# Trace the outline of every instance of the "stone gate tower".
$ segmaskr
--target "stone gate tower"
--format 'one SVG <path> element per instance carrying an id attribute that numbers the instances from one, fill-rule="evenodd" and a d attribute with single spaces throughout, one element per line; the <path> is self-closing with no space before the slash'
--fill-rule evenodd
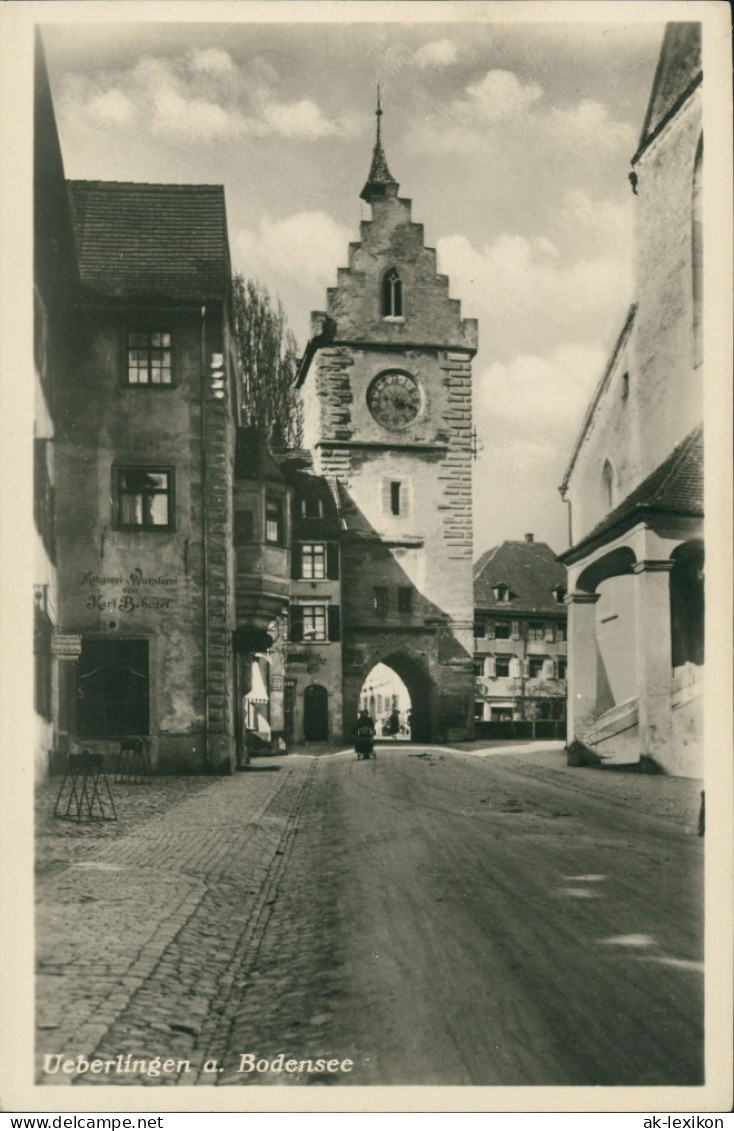
<path id="1" fill-rule="evenodd" d="M 344 738 L 353 734 L 362 683 L 376 662 L 387 663 L 402 678 L 411 696 L 413 737 L 421 742 L 470 735 L 473 725 L 473 617 L 471 469 L 472 391 L 471 362 L 477 347 L 477 321 L 461 318 L 459 301 L 449 298 L 449 279 L 437 273 L 435 250 L 425 247 L 423 226 L 411 220 L 411 201 L 398 197 L 398 184 L 389 171 L 380 136 L 380 108 L 378 99 L 377 137 L 368 178 L 360 196 L 371 206 L 371 220 L 361 223 L 361 241 L 349 244 L 348 267 L 339 269 L 337 286 L 327 291 L 327 311 L 312 314 L 312 335 L 298 373 L 305 409 L 305 443 L 314 453 L 314 469 L 329 479 L 340 510 Z"/>

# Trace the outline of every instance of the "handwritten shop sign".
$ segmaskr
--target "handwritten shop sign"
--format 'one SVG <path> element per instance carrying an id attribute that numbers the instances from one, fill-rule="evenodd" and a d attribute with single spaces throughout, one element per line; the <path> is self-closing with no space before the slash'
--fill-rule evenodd
<path id="1" fill-rule="evenodd" d="M 178 577 L 165 575 L 147 575 L 137 567 L 127 574 L 114 574 L 104 575 L 90 571 L 82 572 L 80 584 L 83 590 L 88 590 L 87 609 L 123 613 L 152 610 L 161 611 L 169 610 L 177 604 Z"/>

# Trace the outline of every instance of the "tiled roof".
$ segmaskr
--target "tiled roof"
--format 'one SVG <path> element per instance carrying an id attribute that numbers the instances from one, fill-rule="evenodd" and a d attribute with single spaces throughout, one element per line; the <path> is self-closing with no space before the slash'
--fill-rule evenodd
<path id="1" fill-rule="evenodd" d="M 701 24 L 697 22 L 670 22 L 666 27 L 638 149 L 642 150 L 665 122 L 685 99 L 701 77 Z"/>
<path id="2" fill-rule="evenodd" d="M 230 271 L 224 191 L 220 185 L 145 184 L 91 181 L 67 181 L 82 283 L 86 289 L 111 299 L 136 297 L 164 301 L 215 301 L 228 293 Z"/>
<path id="3" fill-rule="evenodd" d="M 558 562 L 552 549 L 544 542 L 506 541 L 483 554 L 474 565 L 474 607 L 482 610 L 497 609 L 509 614 L 515 612 L 565 612 L 564 606 L 556 600 L 553 591 L 557 586 L 566 586 L 566 568 Z M 507 585 L 513 597 L 510 602 L 498 601 L 492 589 L 499 585 Z"/>
<path id="4" fill-rule="evenodd" d="M 283 483 L 284 476 L 279 465 L 270 454 L 260 434 L 255 428 L 249 427 L 237 428 L 235 452 L 235 464 L 234 475 L 236 480 L 258 479 Z"/>
<path id="5" fill-rule="evenodd" d="M 572 561 L 582 556 L 581 551 L 611 531 L 651 514 L 662 513 L 693 517 L 703 517 L 703 427 L 699 426 L 689 434 L 653 472 L 577 544 L 560 556 L 563 561 Z"/>

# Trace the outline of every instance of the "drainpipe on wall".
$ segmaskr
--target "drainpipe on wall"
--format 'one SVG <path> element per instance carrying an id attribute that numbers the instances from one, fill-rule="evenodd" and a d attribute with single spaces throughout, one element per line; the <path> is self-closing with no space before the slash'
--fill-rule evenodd
<path id="1" fill-rule="evenodd" d="M 201 306 L 200 360 L 201 382 L 201 465 L 202 487 L 202 539 L 203 567 L 202 572 L 203 604 L 204 684 L 204 770 L 209 773 L 209 642 L 208 635 L 209 627 L 208 604 L 208 516 L 207 483 L 206 433 L 207 363 L 206 340 L 206 305 Z"/>

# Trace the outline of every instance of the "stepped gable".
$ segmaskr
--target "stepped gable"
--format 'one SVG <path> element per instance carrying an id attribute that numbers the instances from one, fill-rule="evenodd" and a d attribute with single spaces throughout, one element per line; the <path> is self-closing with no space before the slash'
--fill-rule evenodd
<path id="1" fill-rule="evenodd" d="M 398 184 L 389 170 L 380 134 L 381 109 L 378 103 L 377 136 L 367 181 L 360 195 L 371 207 L 372 218 L 360 224 L 360 241 L 349 244 L 348 266 L 338 269 L 337 285 L 327 290 L 327 315 L 334 344 L 383 343 L 402 346 L 441 343 L 448 348 L 454 347 L 475 351 L 477 346 L 477 323 L 475 319 L 462 319 L 460 301 L 449 297 L 449 277 L 438 273 L 435 248 L 425 247 L 424 225 L 412 221 L 410 200 L 398 197 Z M 401 316 L 385 317 L 381 307 L 381 284 L 387 271 L 396 270 L 401 282 L 403 301 Z M 313 329 L 313 337 L 323 332 L 324 314 L 319 314 Z"/>
<path id="2" fill-rule="evenodd" d="M 220 301 L 228 292 L 231 274 L 224 192 L 221 185 L 154 184 L 71 180 L 67 184 L 82 285 L 86 291 L 109 299 L 138 297 L 156 301 Z"/>
<path id="3" fill-rule="evenodd" d="M 566 586 L 566 568 L 558 562 L 552 549 L 546 543 L 522 541 L 506 541 L 484 553 L 474 566 L 474 604 L 477 609 L 501 611 L 508 616 L 517 612 L 559 613 L 565 609 L 554 597 L 554 588 Z M 510 602 L 498 601 L 493 590 L 498 585 L 507 585 L 513 596 Z"/>

